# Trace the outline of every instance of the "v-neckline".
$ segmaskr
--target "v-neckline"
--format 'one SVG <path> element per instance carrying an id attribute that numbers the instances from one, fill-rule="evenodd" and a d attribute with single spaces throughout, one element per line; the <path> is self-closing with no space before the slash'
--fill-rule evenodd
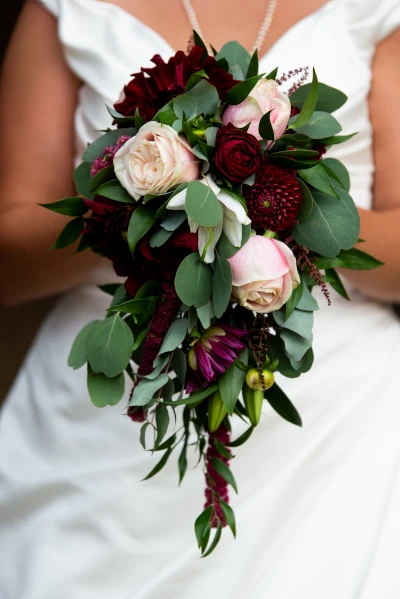
<path id="1" fill-rule="evenodd" d="M 107 2 L 98 0 L 74 0 L 84 4 L 90 4 L 99 7 L 103 6 L 107 10 L 122 14 L 133 22 L 136 26 L 140 26 L 147 35 L 151 36 L 159 43 L 165 46 L 172 57 L 176 52 L 163 36 L 151 27 L 134 15 L 118 5 L 111 2 Z M 338 2 L 338 0 L 329 0 L 295 23 L 282 34 L 263 55 L 259 60 L 260 64 L 268 58 L 281 45 L 286 41 L 295 30 L 302 27 L 306 22 L 315 17 L 330 7 Z M 168 59 L 169 57 L 163 57 Z"/>

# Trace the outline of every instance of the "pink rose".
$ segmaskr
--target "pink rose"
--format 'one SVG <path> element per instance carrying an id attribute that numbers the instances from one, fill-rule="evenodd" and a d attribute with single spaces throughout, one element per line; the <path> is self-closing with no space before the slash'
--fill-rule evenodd
<path id="1" fill-rule="evenodd" d="M 251 123 L 248 132 L 260 140 L 262 139 L 259 133 L 259 123 L 264 114 L 272 110 L 270 117 L 275 136 L 275 139 L 283 135 L 286 129 L 290 115 L 291 109 L 290 101 L 287 95 L 280 91 L 277 83 L 273 80 L 260 79 L 257 83 L 246 99 L 238 105 L 228 105 L 222 116 L 222 121 L 225 126 L 231 123 L 236 127 L 242 128 Z"/>
<path id="2" fill-rule="evenodd" d="M 143 125 L 138 134 L 124 144 L 114 156 L 114 168 L 116 176 L 122 185 L 135 200 L 139 200 L 143 196 L 150 194 L 156 195 L 165 193 L 181 183 L 198 179 L 200 171 L 200 162 L 193 152 L 187 141 L 176 132 L 172 127 L 154 121 Z"/>
<path id="3" fill-rule="evenodd" d="M 232 299 L 248 309 L 261 313 L 267 313 L 281 308 L 289 299 L 293 290 L 300 284 L 300 280 L 294 255 L 287 245 L 274 239 L 256 235 L 250 237 L 246 244 L 234 255 L 228 259 L 231 267 L 233 276 Z"/>

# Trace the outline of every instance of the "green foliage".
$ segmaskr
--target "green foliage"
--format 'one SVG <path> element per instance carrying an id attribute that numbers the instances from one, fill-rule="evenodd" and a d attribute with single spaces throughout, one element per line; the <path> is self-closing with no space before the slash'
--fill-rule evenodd
<path id="1" fill-rule="evenodd" d="M 169 448 L 163 455 L 159 462 L 156 465 L 147 476 L 143 479 L 142 478 L 142 482 L 148 480 L 153 477 L 157 474 L 163 469 L 167 462 L 171 454 L 172 454 L 173 448 Z"/>
<path id="2" fill-rule="evenodd" d="M 163 440 L 167 432 L 170 420 L 168 409 L 163 403 L 158 404 L 155 414 L 156 416 L 156 421 L 157 435 L 155 443 L 155 448 L 159 447 Z"/>
<path id="3" fill-rule="evenodd" d="M 297 306 L 302 296 L 303 290 L 303 283 L 301 282 L 292 292 L 292 293 L 288 301 L 286 302 L 285 307 L 285 311 L 286 319 L 290 317 L 294 310 Z"/>
<path id="4" fill-rule="evenodd" d="M 230 105 L 235 105 L 239 104 L 244 101 L 260 79 L 264 76 L 262 75 L 257 75 L 243 81 L 235 85 L 229 92 L 226 99 L 226 103 Z"/>
<path id="5" fill-rule="evenodd" d="M 210 326 L 212 318 L 214 318 L 215 315 L 212 302 L 210 298 L 205 305 L 197 309 L 197 315 L 204 329 L 206 329 Z"/>
<path id="6" fill-rule="evenodd" d="M 376 268 L 383 265 L 383 263 L 372 256 L 371 255 L 356 248 L 353 248 L 349 250 L 342 250 L 337 257 L 339 263 L 331 265 L 334 266 L 340 266 L 344 268 L 350 269 L 363 270 L 368 270 Z M 319 262 L 317 264 L 319 267 Z"/>
<path id="7" fill-rule="evenodd" d="M 303 282 L 302 289 L 302 295 L 296 307 L 299 310 L 310 311 L 314 311 L 319 310 L 319 306 L 317 300 L 313 297 L 306 284 Z"/>
<path id="8" fill-rule="evenodd" d="M 292 123 L 291 128 L 297 130 L 300 128 L 305 126 L 310 120 L 313 114 L 316 109 L 319 93 L 319 88 L 318 81 L 315 69 L 313 69 L 313 78 L 306 95 L 302 105 L 300 113 L 295 117 Z"/>
<path id="9" fill-rule="evenodd" d="M 232 486 L 236 493 L 238 492 L 236 482 L 233 475 L 231 470 L 227 464 L 218 458 L 211 458 L 212 463 L 216 471 L 226 482 Z"/>
<path id="10" fill-rule="evenodd" d="M 298 220 L 303 223 L 310 215 L 312 211 L 313 205 L 313 200 L 311 192 L 305 182 L 300 179 L 297 179 L 300 185 L 302 200 L 300 210 L 298 214 Z"/>
<path id="11" fill-rule="evenodd" d="M 70 221 L 66 225 L 61 232 L 55 243 L 51 249 L 61 249 L 66 247 L 74 243 L 79 237 L 84 227 L 84 221 L 82 217 L 77 217 Z"/>
<path id="12" fill-rule="evenodd" d="M 347 96 L 341 91 L 322 83 L 318 83 L 318 96 L 315 108 L 314 110 L 316 110 L 330 113 L 340 108 L 347 100 Z M 299 87 L 290 97 L 291 105 L 301 108 L 303 105 L 312 87 L 312 83 L 308 83 Z"/>
<path id="13" fill-rule="evenodd" d="M 131 349 L 134 341 L 132 333 L 129 327 L 117 312 L 113 317 L 98 322 L 93 325 L 89 332 L 86 345 L 87 356 L 92 370 L 96 373 L 102 372 L 108 377 L 112 378 L 118 375 L 126 368 L 129 363 L 131 355 Z"/>
<path id="14" fill-rule="evenodd" d="M 220 223 L 223 215 L 221 205 L 217 197 L 209 185 L 205 185 L 198 181 L 193 181 L 188 184 L 186 194 L 185 208 L 187 215 L 191 217 L 198 225 L 206 227 L 214 227 Z"/>
<path id="15" fill-rule="evenodd" d="M 350 190 L 350 176 L 348 171 L 342 162 L 336 159 L 332 158 L 325 158 L 321 163 L 330 176 L 337 180 L 348 193 Z"/>
<path id="16" fill-rule="evenodd" d="M 221 497 L 220 502 L 221 508 L 224 515 L 227 523 L 232 532 L 233 535 L 236 539 L 236 527 L 235 516 L 233 510 L 229 504 L 227 504 Z"/>
<path id="17" fill-rule="evenodd" d="M 123 397 L 125 385 L 125 379 L 123 373 L 111 378 L 102 373 L 94 373 L 88 364 L 87 383 L 88 391 L 92 402 L 97 408 L 102 408 L 108 405 L 113 406 L 117 404 Z"/>
<path id="18" fill-rule="evenodd" d="M 246 79 L 249 79 L 258 75 L 259 64 L 258 55 L 258 49 L 256 48 L 251 58 L 248 69 L 246 75 Z"/>
<path id="19" fill-rule="evenodd" d="M 184 259 L 178 269 L 175 278 L 175 285 L 176 291 L 179 297 L 184 304 L 198 308 L 206 304 L 211 295 L 212 287 L 212 269 L 206 264 L 201 261 L 198 252 L 191 254 Z"/>
<path id="20" fill-rule="evenodd" d="M 136 133 L 136 128 L 132 127 L 130 128 L 118 129 L 111 130 L 107 132 L 92 143 L 88 146 L 83 154 L 83 160 L 91 164 L 94 160 L 102 155 L 104 150 L 108 146 L 116 144 L 119 138 L 123 135 L 130 136 L 134 136 Z"/>
<path id="21" fill-rule="evenodd" d="M 209 79 L 209 78 L 206 72 L 202 69 L 192 74 L 189 79 L 186 86 L 186 90 L 188 91 L 193 88 L 193 87 L 203 79 Z"/>
<path id="22" fill-rule="evenodd" d="M 83 216 L 88 210 L 87 206 L 81 197 L 70 197 L 51 203 L 43 204 L 39 204 L 39 205 L 52 211 L 58 213 L 68 216 L 75 216 L 73 217 Z"/>
<path id="23" fill-rule="evenodd" d="M 111 179 L 101 185 L 95 190 L 97 194 L 110 199 L 123 203 L 134 203 L 134 199 L 130 195 L 117 179 Z"/>
<path id="24" fill-rule="evenodd" d="M 322 139 L 329 136 L 333 136 L 340 132 L 342 128 L 338 122 L 330 113 L 321 111 L 314 111 L 312 115 L 304 125 L 298 125 L 297 121 L 289 125 L 293 129 L 298 132 L 307 135 L 313 139 Z"/>
<path id="25" fill-rule="evenodd" d="M 229 262 L 225 259 L 221 258 L 217 253 L 213 276 L 212 285 L 212 298 L 214 311 L 216 318 L 221 318 L 227 309 L 231 295 L 232 285 L 232 271 Z"/>
<path id="26" fill-rule="evenodd" d="M 131 251 L 133 254 L 139 240 L 144 237 L 154 224 L 156 221 L 156 216 L 153 210 L 145 205 L 139 205 L 134 211 L 131 216 L 128 228 L 128 244 Z"/>
<path id="27" fill-rule="evenodd" d="M 168 330 L 164 338 L 163 342 L 159 351 L 158 356 L 174 351 L 184 340 L 186 336 L 188 327 L 188 319 L 184 317 L 185 318 L 180 318 L 174 321 Z"/>
<path id="28" fill-rule="evenodd" d="M 272 110 L 264 114 L 260 121 L 259 126 L 259 133 L 261 137 L 265 140 L 269 140 L 274 141 L 275 137 L 274 131 L 271 122 L 270 117 Z"/>
<path id="29" fill-rule="evenodd" d="M 325 270 L 327 275 L 328 275 L 330 280 L 330 284 L 334 290 L 346 300 L 350 301 L 350 297 L 349 297 L 342 281 L 339 275 L 334 268 Z"/>
<path id="30" fill-rule="evenodd" d="M 211 526 L 212 507 L 210 506 L 204 510 L 196 520 L 194 525 L 196 538 L 199 548 L 201 547 L 204 538 Z"/>
<path id="31" fill-rule="evenodd" d="M 160 228 L 154 232 L 150 239 L 150 246 L 153 248 L 157 247 L 161 247 L 171 236 L 173 232 L 174 231 L 168 231 L 163 228 Z"/>
<path id="32" fill-rule="evenodd" d="M 240 393 L 242 389 L 246 373 L 234 363 L 219 379 L 219 388 L 222 400 L 229 414 L 232 415 Z M 248 362 L 248 350 L 243 350 L 237 358 L 245 364 Z"/>
<path id="33" fill-rule="evenodd" d="M 139 383 L 135 388 L 131 399 L 129 402 L 129 406 L 144 406 L 148 404 L 152 399 L 155 393 L 157 392 L 168 382 L 169 378 L 167 374 L 162 374 L 155 379 L 142 379 Z"/>
<path id="34" fill-rule="evenodd" d="M 82 367 L 82 366 L 88 362 L 86 346 L 89 333 L 95 324 L 99 322 L 98 320 L 94 320 L 85 325 L 78 334 L 74 341 L 69 354 L 68 359 L 68 366 L 76 370 Z"/>
<path id="35" fill-rule="evenodd" d="M 93 199 L 93 195 L 90 190 L 91 175 L 90 172 L 91 165 L 87 162 L 82 162 L 75 170 L 73 176 L 77 194 L 82 196 L 88 199 Z"/>
<path id="36" fill-rule="evenodd" d="M 207 57 L 208 55 L 208 50 L 206 45 L 198 33 L 194 30 L 193 31 L 193 37 L 195 45 L 202 47 L 204 51 L 203 58 L 204 61 Z"/>
<path id="37" fill-rule="evenodd" d="M 300 415 L 295 407 L 286 395 L 280 388 L 276 383 L 265 393 L 265 397 L 272 407 L 281 417 L 285 419 L 289 422 L 298 426 L 302 426 L 302 421 Z"/>
<path id="38" fill-rule="evenodd" d="M 238 447 L 242 445 L 249 439 L 255 429 L 252 425 L 250 428 L 245 431 L 242 435 L 235 440 L 230 442 L 225 445 L 228 447 Z"/>
<path id="39" fill-rule="evenodd" d="M 96 193 L 96 190 L 103 184 L 110 180 L 115 179 L 115 174 L 113 165 L 110 165 L 104 168 L 99 171 L 92 177 L 89 185 L 89 189 L 92 193 Z"/>
<path id="40" fill-rule="evenodd" d="M 274 80 L 276 79 L 279 68 L 277 67 L 271 71 L 265 78 L 268 80 Z"/>
<path id="41" fill-rule="evenodd" d="M 203 78 L 191 89 L 184 94 L 177 96 L 173 101 L 173 108 L 175 113 L 178 118 L 182 118 L 184 114 L 187 119 L 192 118 L 200 114 L 208 115 L 209 114 L 214 114 L 219 102 L 219 96 L 216 88 Z"/>
<path id="42" fill-rule="evenodd" d="M 215 392 L 218 388 L 218 384 L 213 384 L 207 388 L 194 392 L 189 396 L 183 399 L 179 399 L 175 401 L 167 402 L 165 401 L 166 405 L 176 406 L 183 405 L 190 405 L 198 403 L 205 399 Z"/>
<path id="43" fill-rule="evenodd" d="M 312 333 L 313 323 L 313 311 L 305 311 L 294 309 L 287 319 L 284 311 L 276 311 L 272 312 L 275 322 L 282 328 L 290 330 L 304 338 L 312 341 L 313 337 Z"/>
<path id="44" fill-rule="evenodd" d="M 222 525 L 220 520 L 218 520 L 218 523 L 216 532 L 212 542 L 209 548 L 206 552 L 207 553 L 203 553 L 202 558 L 204 558 L 210 555 L 214 550 L 218 544 L 220 540 L 222 532 Z M 207 543 L 203 543 L 202 547 L 201 548 L 203 552 L 206 547 Z M 209 534 L 207 537 L 207 541 L 208 543 Z"/>
<path id="45" fill-rule="evenodd" d="M 342 199 L 339 201 L 322 192 L 314 191 L 312 195 L 313 199 L 313 207 L 307 220 L 294 226 L 292 234 L 297 243 L 324 256 L 337 256 L 341 249 L 350 249 L 357 241 L 359 235 L 360 223 L 359 214 L 351 197 L 345 192 L 341 195 Z"/>
<path id="46" fill-rule="evenodd" d="M 329 146 L 331 145 L 335 145 L 343 143 L 349 140 L 356 135 L 357 135 L 357 133 L 353 133 L 353 134 L 338 136 L 340 135 L 336 135 L 321 139 L 320 142 L 324 144 Z"/>
<path id="47" fill-rule="evenodd" d="M 334 187 L 328 174 L 322 164 L 317 163 L 314 167 L 306 170 L 299 170 L 298 175 L 309 185 L 337 199 L 339 199 Z"/>
<path id="48" fill-rule="evenodd" d="M 251 59 L 250 55 L 245 48 L 235 41 L 232 41 L 225 44 L 218 53 L 215 57 L 217 61 L 223 58 L 227 61 L 230 69 L 236 66 L 240 69 L 243 78 L 248 71 Z"/>

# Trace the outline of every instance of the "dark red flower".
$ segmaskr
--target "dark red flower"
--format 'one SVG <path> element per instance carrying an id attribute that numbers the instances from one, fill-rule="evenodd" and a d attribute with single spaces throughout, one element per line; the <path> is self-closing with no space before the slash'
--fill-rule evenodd
<path id="1" fill-rule="evenodd" d="M 251 219 L 254 228 L 269 229 L 275 231 L 281 231 L 293 225 L 299 211 L 301 204 L 301 192 L 300 185 L 294 175 L 293 171 L 270 164 L 266 163 L 258 172 L 253 186 L 243 185 L 243 193 L 248 209 L 248 214 Z"/>
<path id="2" fill-rule="evenodd" d="M 233 183 L 240 183 L 255 173 L 261 166 L 262 158 L 260 145 L 257 139 L 252 135 L 242 130 L 235 127 L 231 124 L 229 124 L 220 128 L 217 135 L 216 142 L 216 152 L 214 160 L 214 165 L 223 176 Z"/>
<path id="3" fill-rule="evenodd" d="M 146 121 L 151 120 L 159 109 L 175 97 L 185 92 L 187 83 L 191 75 L 200 70 L 204 70 L 209 77 L 208 81 L 217 88 L 221 100 L 225 99 L 230 89 L 237 83 L 230 74 L 219 66 L 215 58 L 209 56 L 202 62 L 204 51 L 200 46 L 195 46 L 187 56 L 183 51 L 179 51 L 165 63 L 161 56 L 155 55 L 151 61 L 157 66 L 150 68 L 142 68 L 141 72 L 134 74 L 134 78 L 124 87 L 124 99 L 117 102 L 114 106 L 117 111 L 125 116 L 134 115 L 137 107 L 141 116 Z"/>

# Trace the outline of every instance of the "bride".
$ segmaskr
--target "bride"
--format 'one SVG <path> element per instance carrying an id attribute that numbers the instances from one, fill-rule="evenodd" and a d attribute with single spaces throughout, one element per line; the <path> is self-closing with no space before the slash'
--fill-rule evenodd
<path id="1" fill-rule="evenodd" d="M 330 151 L 345 163 L 353 179 L 351 192 L 361 212 L 363 248 L 385 262 L 384 268 L 364 273 L 347 272 L 351 303 L 335 295 L 330 308 L 321 301 L 315 329 L 315 365 L 311 373 L 282 383 L 303 417 L 303 430 L 291 426 L 266 406 L 258 432 L 237 454 L 232 466 L 241 491 L 232 501 L 238 519 L 239 539 L 235 542 L 226 534 L 212 557 L 200 560 L 190 525 L 201 510 L 202 473 L 192 469 L 178 490 L 176 468 L 172 462 L 154 479 L 139 483 L 155 462 L 139 445 L 139 429 L 116 408 L 95 409 L 86 394 L 85 373 L 68 370 L 67 357 L 74 336 L 87 321 L 102 317 L 108 301 L 97 285 L 114 279 L 106 261 L 88 252 L 74 256 L 69 249 L 48 253 L 66 219 L 37 205 L 73 195 L 72 170 L 85 145 L 111 124 L 105 105 L 114 103 L 125 82 L 158 52 L 166 59 L 178 48 L 185 48 L 195 16 L 215 48 L 234 37 L 250 50 L 268 4 L 257 0 L 193 0 L 192 8 L 179 0 L 119 0 L 119 4 L 89 0 L 26 0 L 4 65 L 0 102 L 1 131 L 0 156 L 0 296 L 5 305 L 65 292 L 41 328 L 1 413 L 0 472 L 1 553 L 0 592 L 1 599 L 202 599 L 391 599 L 400 595 L 400 435 L 400 397 L 397 374 L 400 345 L 400 326 L 389 304 L 400 300 L 399 94 L 400 10 L 399 0 L 279 0 L 266 38 L 266 26 L 261 28 L 259 40 L 262 73 L 279 65 L 282 72 L 304 65 L 315 66 L 320 80 L 346 91 L 350 101 L 337 113 L 345 133 L 359 132 L 349 142 Z"/>

